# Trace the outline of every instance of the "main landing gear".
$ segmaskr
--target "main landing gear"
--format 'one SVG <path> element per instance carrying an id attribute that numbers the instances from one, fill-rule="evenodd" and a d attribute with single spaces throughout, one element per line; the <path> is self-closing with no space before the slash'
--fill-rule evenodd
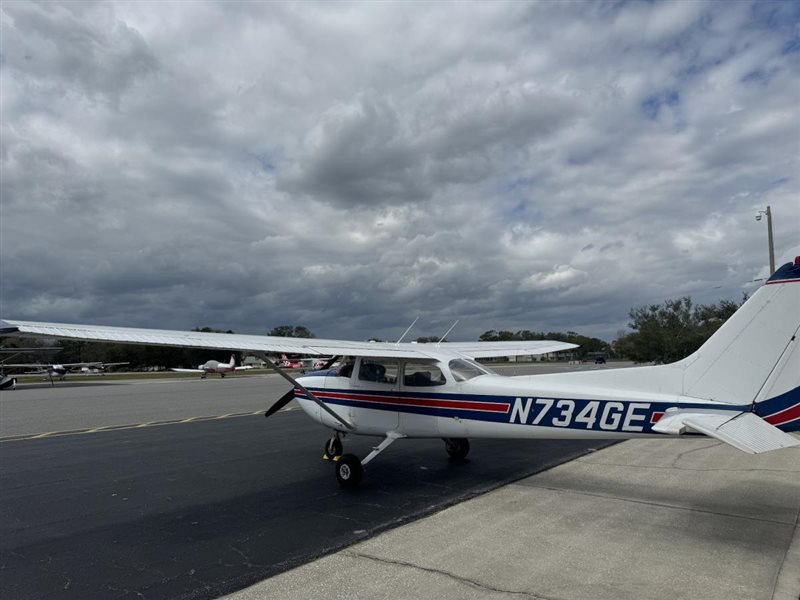
<path id="1" fill-rule="evenodd" d="M 355 454 L 342 454 L 344 448 L 338 431 L 326 442 L 323 460 L 334 460 L 336 477 L 341 486 L 347 488 L 357 487 L 363 476 L 363 467 L 395 441 L 406 436 L 393 432 L 387 433 L 387 437 L 377 446 L 373 448 L 372 452 L 361 461 Z"/>
<path id="2" fill-rule="evenodd" d="M 343 446 L 340 433 L 336 432 L 326 443 L 322 460 L 332 460 L 335 465 L 335 473 L 340 486 L 347 488 L 353 488 L 357 486 L 363 477 L 364 467 L 368 463 L 395 441 L 406 436 L 395 432 L 388 432 L 386 437 L 378 446 L 374 447 L 371 453 L 361 461 L 355 454 L 343 454 Z M 467 455 L 470 448 L 468 438 L 444 438 L 446 451 L 453 461 L 462 461 Z"/>
<path id="3" fill-rule="evenodd" d="M 444 438 L 446 451 L 452 460 L 457 461 L 463 460 L 469 452 L 470 447 L 468 438 Z"/>

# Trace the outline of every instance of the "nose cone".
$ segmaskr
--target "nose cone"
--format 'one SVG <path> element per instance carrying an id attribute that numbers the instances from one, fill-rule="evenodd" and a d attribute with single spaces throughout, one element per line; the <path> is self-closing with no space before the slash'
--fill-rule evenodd
<path id="1" fill-rule="evenodd" d="M 328 370 L 324 371 L 311 371 L 296 379 L 303 387 L 317 388 L 322 388 L 326 387 L 327 378 L 332 375 L 336 374 L 334 370 Z"/>

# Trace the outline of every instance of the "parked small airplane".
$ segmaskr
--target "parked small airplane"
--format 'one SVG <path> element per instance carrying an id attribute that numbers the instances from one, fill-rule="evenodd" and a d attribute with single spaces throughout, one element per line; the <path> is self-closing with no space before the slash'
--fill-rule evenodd
<path id="1" fill-rule="evenodd" d="M 2 364 L 3 368 L 20 369 L 28 369 L 25 374 L 37 374 L 46 375 L 49 380 L 54 387 L 54 378 L 63 381 L 68 373 L 76 372 L 75 369 L 85 373 L 103 373 L 107 368 L 117 366 L 130 364 L 127 362 L 105 363 L 101 362 L 81 362 L 79 363 L 62 363 L 64 364 L 41 363 Z"/>
<path id="2" fill-rule="evenodd" d="M 7 375 L 0 371 L 0 390 L 12 389 L 12 390 L 16 388 L 17 380 L 14 376 Z"/>
<path id="3" fill-rule="evenodd" d="M 481 357 L 534 355 L 573 348 L 572 344 L 545 341 L 426 344 L 364 342 L 154 330 L 0 320 L 0 333 L 91 341 L 120 341 L 170 346 L 342 356 L 340 368 L 294 378 L 272 362 L 266 362 L 294 386 L 265 413 L 268 418 L 294 399 L 309 416 L 334 432 L 325 445 L 325 457 L 334 461 L 336 477 L 342 486 L 354 486 L 362 479 L 363 467 L 398 439 L 406 438 L 444 438 L 446 452 L 454 459 L 463 459 L 469 451 L 469 438 L 623 439 L 627 438 L 707 435 L 748 453 L 758 453 L 800 445 L 788 432 L 800 432 L 800 257 L 784 265 L 694 354 L 673 364 L 622 369 L 508 377 L 496 374 L 474 360 Z M 348 434 L 379 436 L 385 438 L 363 459 L 343 452 L 342 437 Z"/>
<path id="4" fill-rule="evenodd" d="M 329 363 L 334 357 L 310 358 L 289 358 L 285 353 L 281 355 L 281 364 L 282 368 L 319 370 L 327 367 Z"/>
<path id="5" fill-rule="evenodd" d="M 6 362 L 22 354 L 44 353 L 51 352 L 57 352 L 62 349 L 59 347 L 45 347 L 23 348 L 13 347 L 0 347 L 0 355 L 6 355 L 4 359 L 0 359 L 0 390 L 12 389 L 16 389 L 17 380 L 14 376 L 5 374 L 3 369 L 7 366 Z"/>
<path id="6" fill-rule="evenodd" d="M 284 352 L 281 356 L 280 364 L 283 368 L 292 369 L 301 369 L 304 365 L 303 361 L 299 358 L 288 358 Z"/>
<path id="7" fill-rule="evenodd" d="M 170 369 L 176 372 L 201 373 L 201 378 L 206 378 L 209 373 L 219 373 L 221 378 L 224 378 L 226 373 L 243 370 L 248 370 L 253 368 L 250 366 L 235 366 L 235 355 L 232 354 L 228 363 L 224 363 L 214 360 L 210 360 L 194 369 L 178 368 Z"/>

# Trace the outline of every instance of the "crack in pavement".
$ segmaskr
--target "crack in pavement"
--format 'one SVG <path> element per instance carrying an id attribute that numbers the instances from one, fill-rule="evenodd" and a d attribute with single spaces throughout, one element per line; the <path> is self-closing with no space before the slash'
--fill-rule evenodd
<path id="1" fill-rule="evenodd" d="M 662 502 L 641 500 L 608 494 L 593 493 L 571 489 L 538 485 L 522 484 L 511 484 L 518 485 L 527 489 L 536 489 L 573 494 L 583 496 L 600 498 L 664 508 L 709 514 L 724 517 L 742 519 L 759 522 L 763 522 L 779 524 L 787 524 L 787 522 L 775 519 L 763 518 L 717 511 L 687 506 L 683 506 Z"/>
<path id="2" fill-rule="evenodd" d="M 772 585 L 772 592 L 770 598 L 775 599 L 779 591 L 779 586 L 787 561 L 788 558 L 797 537 L 800 533 L 800 508 L 799 506 L 795 517 L 792 536 L 790 538 L 779 566 L 775 573 Z"/>
<path id="3" fill-rule="evenodd" d="M 594 461 L 580 459 L 576 459 L 575 462 L 591 466 L 607 466 L 638 469 L 654 469 L 669 470 L 673 469 L 681 471 L 712 472 L 763 472 L 790 473 L 794 474 L 798 473 L 798 469 L 780 469 L 758 468 L 704 468 L 684 467 L 672 465 L 638 465 L 621 463 Z"/>
<path id="4" fill-rule="evenodd" d="M 401 566 L 425 572 L 444 576 L 482 591 L 521 596 L 535 600 L 560 600 L 554 597 L 542 596 L 524 591 L 500 589 L 469 578 L 460 576 L 444 570 L 419 565 L 405 561 L 381 558 L 376 556 L 348 550 L 344 550 L 342 554 L 355 559 L 361 558 L 388 565 Z"/>

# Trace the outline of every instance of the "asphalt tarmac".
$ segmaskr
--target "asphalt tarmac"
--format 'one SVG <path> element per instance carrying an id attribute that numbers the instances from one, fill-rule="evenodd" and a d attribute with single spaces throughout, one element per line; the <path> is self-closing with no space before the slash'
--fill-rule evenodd
<path id="1" fill-rule="evenodd" d="M 441 440 L 399 441 L 372 463 L 359 490 L 343 492 L 336 483 L 330 464 L 320 460 L 327 432 L 298 410 L 283 411 L 266 420 L 259 413 L 286 388 L 276 377 L 105 385 L 3 392 L 0 402 L 0 598 L 212 598 L 239 589 L 370 537 L 606 445 L 601 443 L 474 440 L 469 460 L 459 465 L 447 460 Z M 348 438 L 345 449 L 364 456 L 377 439 Z"/>

